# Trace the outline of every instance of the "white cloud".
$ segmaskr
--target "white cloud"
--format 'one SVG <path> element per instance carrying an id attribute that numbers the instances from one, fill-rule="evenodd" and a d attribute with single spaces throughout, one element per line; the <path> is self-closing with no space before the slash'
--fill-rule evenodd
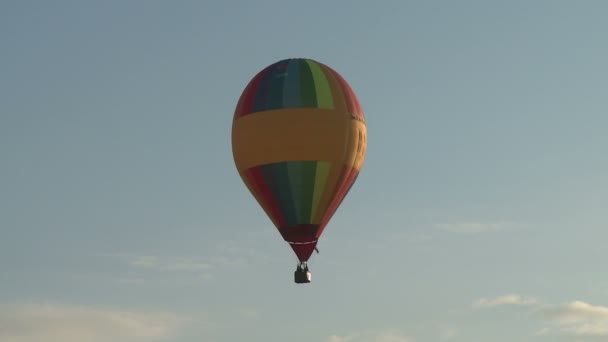
<path id="1" fill-rule="evenodd" d="M 376 336 L 374 342 L 406 342 L 411 341 L 409 338 L 398 333 L 394 332 L 387 332 Z"/>
<path id="2" fill-rule="evenodd" d="M 574 323 L 589 320 L 604 320 L 608 319 L 608 307 L 596 306 L 580 301 L 575 301 L 570 303 L 558 306 L 548 307 L 541 310 L 542 313 L 549 318 L 554 319 L 562 323 L 568 324 L 569 323 Z"/>
<path id="3" fill-rule="evenodd" d="M 255 319 L 260 317 L 260 313 L 258 309 L 251 307 L 240 307 L 236 309 L 237 314 L 240 316 L 247 319 Z"/>
<path id="4" fill-rule="evenodd" d="M 511 226 L 511 225 L 504 223 L 493 223 L 471 222 L 463 222 L 461 223 L 441 223 L 433 225 L 437 229 L 453 233 L 464 234 L 478 234 L 497 231 L 504 230 Z"/>
<path id="5" fill-rule="evenodd" d="M 122 253 L 115 253 L 111 254 L 103 254 L 103 256 L 117 259 L 134 269 L 161 272 L 166 272 L 186 274 L 192 274 L 201 280 L 211 280 L 215 278 L 213 272 L 224 267 L 234 267 L 243 265 L 243 261 L 239 259 L 226 257 L 210 257 L 206 258 L 196 257 L 164 257 L 152 255 L 142 255 Z M 135 278 L 143 282 L 143 277 L 139 276 Z M 130 278 L 134 278 L 131 274 Z"/>
<path id="6" fill-rule="evenodd" d="M 501 306 L 505 305 L 526 306 L 531 306 L 536 304 L 539 302 L 533 298 L 526 298 L 516 294 L 509 294 L 507 295 L 491 298 L 483 298 L 479 299 L 473 303 L 473 307 L 478 308 L 483 308 Z"/>
<path id="7" fill-rule="evenodd" d="M 240 246 L 236 241 L 225 241 L 215 245 L 211 250 L 207 249 L 205 254 L 193 256 L 186 255 L 176 256 L 165 256 L 149 254 L 126 253 L 120 252 L 95 254 L 95 256 L 117 261 L 124 266 L 132 269 L 120 274 L 103 274 L 104 281 L 112 281 L 121 285 L 145 282 L 148 278 L 156 273 L 171 273 L 175 276 L 164 278 L 170 281 L 179 281 L 180 277 L 185 277 L 190 280 L 194 279 L 204 282 L 214 281 L 223 269 L 234 268 L 242 268 L 248 266 L 252 260 L 266 260 L 263 254 L 257 253 L 254 249 Z M 101 276 L 88 274 L 89 275 L 76 275 L 80 278 L 92 278 Z"/>
<path id="8" fill-rule="evenodd" d="M 527 298 L 517 295 L 507 295 L 490 299 L 482 298 L 474 303 L 473 307 L 494 307 L 502 305 L 516 305 L 520 307 L 534 307 L 530 312 L 542 322 L 539 323 L 546 323 L 534 334 L 537 336 L 548 336 L 552 335 L 571 336 L 578 338 L 603 338 L 608 340 L 608 307 L 595 305 L 580 301 L 575 301 L 563 304 L 553 305 L 543 304 L 531 298 Z"/>
<path id="9" fill-rule="evenodd" d="M 448 329 L 442 329 L 440 332 L 439 337 L 444 340 L 449 340 L 455 338 L 457 334 L 457 332 L 456 330 L 451 328 L 446 328 Z"/>
<path id="10" fill-rule="evenodd" d="M 208 270 L 214 268 L 214 265 L 208 262 L 191 258 L 162 258 L 154 256 L 131 256 L 130 265 L 134 267 L 164 271 L 191 272 L 198 272 Z"/>
<path id="11" fill-rule="evenodd" d="M 0 341 L 21 342 L 56 341 L 69 342 L 107 342 L 156 341 L 160 339 L 175 336 L 182 324 L 188 319 L 169 312 L 142 312 L 115 310 L 95 307 L 44 304 L 19 304 L 0 306 Z"/>
<path id="12" fill-rule="evenodd" d="M 356 335 L 343 336 L 337 335 L 331 335 L 328 337 L 326 342 L 347 342 L 352 341 L 355 337 L 356 339 Z"/>
<path id="13" fill-rule="evenodd" d="M 214 279 L 215 272 L 223 268 L 247 266 L 250 260 L 266 260 L 263 255 L 252 248 L 244 247 L 233 241 L 224 241 L 214 246 L 213 250 L 206 255 L 194 256 L 164 256 L 144 254 L 128 253 L 105 253 L 98 255 L 102 257 L 113 258 L 119 260 L 130 267 L 135 269 L 159 272 L 169 272 L 185 274 L 193 274 L 197 275 L 199 279 L 204 280 Z"/>
<path id="14" fill-rule="evenodd" d="M 601 336 L 608 337 L 608 307 L 600 306 L 595 306 L 585 302 L 579 301 L 575 301 L 570 303 L 560 305 L 543 307 L 538 312 L 543 317 L 556 325 L 559 332 L 566 334 L 580 336 Z M 542 334 L 550 334 L 552 330 L 546 329 Z"/>
<path id="15" fill-rule="evenodd" d="M 398 332 L 394 331 L 387 331 L 383 332 L 373 332 L 355 333 L 348 335 L 332 335 L 327 338 L 326 342 L 412 342 L 412 340 L 406 336 Z"/>

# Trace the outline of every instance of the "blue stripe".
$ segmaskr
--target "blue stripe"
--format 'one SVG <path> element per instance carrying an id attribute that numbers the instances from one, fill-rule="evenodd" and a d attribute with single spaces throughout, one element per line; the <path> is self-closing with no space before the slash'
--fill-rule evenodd
<path id="1" fill-rule="evenodd" d="M 267 98 L 269 93 L 270 83 L 271 83 L 275 68 L 271 67 L 263 76 L 257 88 L 256 93 L 254 98 L 252 112 L 265 111 L 268 105 L 267 102 Z"/>
<path id="2" fill-rule="evenodd" d="M 293 59 L 289 61 L 287 69 L 287 77 L 285 78 L 283 96 L 283 104 L 284 108 L 296 108 L 301 106 L 300 89 L 300 78 L 299 65 L 301 61 L 297 59 Z"/>
<path id="3" fill-rule="evenodd" d="M 276 63 L 273 68 L 271 80 L 270 80 L 267 98 L 267 107 L 264 109 L 268 110 L 284 108 L 283 98 L 284 86 L 284 82 L 287 76 L 286 72 L 288 61 L 284 60 Z"/>

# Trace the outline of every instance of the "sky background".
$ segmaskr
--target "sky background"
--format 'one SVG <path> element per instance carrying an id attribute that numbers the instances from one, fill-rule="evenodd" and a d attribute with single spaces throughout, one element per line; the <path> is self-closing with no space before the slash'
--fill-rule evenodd
<path id="1" fill-rule="evenodd" d="M 248 1 L 19 1 L 0 2 L 0 340 L 8 342 L 57 341 L 349 342 L 608 341 L 608 156 L 608 40 L 607 1 L 285 1 L 270 0 Z M 366 116 L 369 140 L 366 161 L 359 178 L 324 233 L 310 263 L 314 282 L 303 286 L 292 283 L 296 258 L 240 180 L 232 159 L 230 131 L 236 102 L 248 81 L 265 66 L 288 57 L 311 57 L 337 70 L 355 90 Z"/>

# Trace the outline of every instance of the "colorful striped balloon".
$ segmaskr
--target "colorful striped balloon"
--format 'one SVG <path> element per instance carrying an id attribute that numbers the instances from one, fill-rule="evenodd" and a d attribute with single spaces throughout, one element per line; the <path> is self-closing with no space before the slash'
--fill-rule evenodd
<path id="1" fill-rule="evenodd" d="M 354 183 L 364 162 L 367 142 L 367 133 L 364 116 L 357 98 L 348 84 L 336 71 L 321 63 L 310 59 L 294 58 L 279 61 L 260 71 L 248 84 L 240 97 L 234 114 L 232 132 L 232 148 L 236 167 L 245 184 L 284 238 L 291 246 L 300 261 L 308 261 L 324 229 Z"/>

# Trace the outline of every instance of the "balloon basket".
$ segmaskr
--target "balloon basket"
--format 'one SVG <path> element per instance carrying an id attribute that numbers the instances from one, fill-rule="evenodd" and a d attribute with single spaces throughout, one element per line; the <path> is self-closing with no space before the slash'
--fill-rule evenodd
<path id="1" fill-rule="evenodd" d="M 295 272 L 294 273 L 294 280 L 296 284 L 310 283 L 311 281 L 311 272 L 308 271 L 308 267 L 304 262 L 303 264 L 299 264 Z"/>

